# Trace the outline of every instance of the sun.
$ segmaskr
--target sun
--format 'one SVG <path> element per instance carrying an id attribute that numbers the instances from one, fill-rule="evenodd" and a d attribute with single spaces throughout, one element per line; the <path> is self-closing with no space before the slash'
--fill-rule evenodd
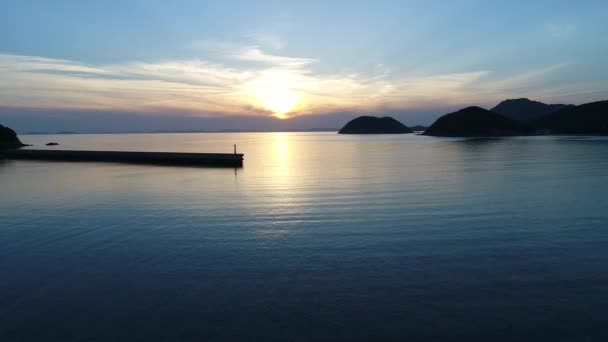
<path id="1" fill-rule="evenodd" d="M 300 104 L 302 100 L 301 94 L 290 86 L 295 82 L 292 76 L 288 72 L 280 70 L 275 70 L 266 74 L 253 84 L 253 93 L 256 101 L 259 106 L 267 110 L 272 112 L 275 117 L 281 119 L 287 119 L 291 116 L 289 114 L 296 110 Z"/>
<path id="2" fill-rule="evenodd" d="M 280 119 L 287 119 L 288 115 L 287 114 L 295 109 L 300 101 L 300 97 L 297 93 L 286 88 L 278 87 L 270 87 L 272 88 L 259 89 L 257 96 L 259 103 L 265 108 L 273 112 L 274 116 Z"/>

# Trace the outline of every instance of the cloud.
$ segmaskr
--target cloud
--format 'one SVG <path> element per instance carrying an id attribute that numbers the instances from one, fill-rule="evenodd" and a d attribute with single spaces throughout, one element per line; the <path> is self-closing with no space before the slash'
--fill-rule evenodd
<path id="1" fill-rule="evenodd" d="M 339 111 L 372 112 L 379 109 L 404 110 L 445 107 L 463 104 L 482 103 L 498 100 L 542 80 L 549 74 L 569 66 L 562 63 L 503 77 L 489 70 L 475 70 L 464 72 L 410 76 L 394 74 L 387 66 L 379 64 L 371 74 L 350 73 L 319 73 L 313 67 L 321 61 L 312 58 L 294 57 L 268 53 L 258 46 L 243 46 L 213 42 L 198 42 L 196 46 L 207 48 L 212 46 L 225 57 L 221 63 L 200 59 L 179 59 L 155 61 L 133 61 L 115 64 L 91 65 L 77 61 L 31 56 L 0 54 L 0 106 L 61 109 L 117 110 L 156 114 L 166 112 L 197 116 L 242 115 L 267 116 L 280 113 L 281 117 L 309 115 Z"/>
<path id="2" fill-rule="evenodd" d="M 84 65 L 84 64 L 66 60 L 45 58 L 44 57 L 11 55 L 5 54 L 0 54 L 0 72 L 14 71 L 15 72 L 23 71 L 30 72 L 44 72 L 46 71 L 60 73 L 84 73 L 94 75 L 99 75 L 106 74 L 105 70 Z"/>
<path id="3" fill-rule="evenodd" d="M 543 80 L 544 76 L 567 67 L 570 64 L 566 63 L 559 63 L 552 65 L 543 67 L 536 69 L 528 70 L 524 72 L 507 77 L 497 82 L 494 82 L 493 87 L 498 90 L 505 89 L 511 89 L 515 87 L 519 87 L 523 85 L 531 86 L 533 82 L 539 80 Z"/>
<path id="4" fill-rule="evenodd" d="M 251 39 L 263 47 L 270 48 L 275 50 L 279 50 L 285 47 L 286 43 L 281 37 L 275 34 L 266 32 L 256 32 L 248 35 L 247 37 Z"/>
<path id="5" fill-rule="evenodd" d="M 261 62 L 276 66 L 276 67 L 299 68 L 304 67 L 317 61 L 316 60 L 307 58 L 298 58 L 290 57 L 268 54 L 264 52 L 257 46 L 252 46 L 241 50 L 234 54 L 233 57 L 244 61 L 248 61 Z"/>
<path id="6" fill-rule="evenodd" d="M 557 22 L 545 23 L 544 28 L 545 32 L 554 40 L 561 41 L 572 38 L 576 30 L 576 26 L 572 23 L 563 21 L 565 22 Z"/>

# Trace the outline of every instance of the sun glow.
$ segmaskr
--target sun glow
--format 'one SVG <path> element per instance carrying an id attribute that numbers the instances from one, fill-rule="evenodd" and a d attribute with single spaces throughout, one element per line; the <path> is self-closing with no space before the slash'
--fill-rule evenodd
<path id="1" fill-rule="evenodd" d="M 270 75 L 264 79 L 260 83 L 256 85 L 256 97 L 259 105 L 273 112 L 274 116 L 280 119 L 285 119 L 290 118 L 288 114 L 296 109 L 301 101 L 301 97 L 299 93 L 290 89 L 289 84 L 289 77 L 283 72 Z"/>
<path id="2" fill-rule="evenodd" d="M 258 91 L 257 96 L 258 100 L 263 107 L 273 112 L 275 117 L 282 119 L 288 119 L 288 113 L 296 108 L 300 99 L 299 95 L 296 93 L 287 89 L 275 88 L 269 88 Z"/>

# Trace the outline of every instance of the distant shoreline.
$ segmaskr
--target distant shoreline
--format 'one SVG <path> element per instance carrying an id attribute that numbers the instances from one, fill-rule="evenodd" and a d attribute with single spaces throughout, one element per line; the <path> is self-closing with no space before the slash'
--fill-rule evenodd
<path id="1" fill-rule="evenodd" d="M 336 132 L 340 129 L 336 128 L 328 129 L 295 130 L 262 130 L 258 131 L 246 130 L 229 130 L 207 131 L 145 131 L 123 132 L 71 132 L 67 133 L 61 132 L 33 132 L 19 133 L 20 136 L 47 135 L 72 135 L 95 134 L 182 134 L 205 133 L 296 133 L 319 132 Z"/>

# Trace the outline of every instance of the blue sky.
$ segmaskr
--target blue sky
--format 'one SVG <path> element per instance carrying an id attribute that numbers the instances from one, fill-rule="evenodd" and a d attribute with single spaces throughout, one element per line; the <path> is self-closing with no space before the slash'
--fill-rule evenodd
<path id="1" fill-rule="evenodd" d="M 408 124 L 427 124 L 446 111 L 469 105 L 489 107 L 506 98 L 527 97 L 548 102 L 582 103 L 608 98 L 608 3 L 601 1 L 435 1 L 217 1 L 4 1 L 0 18 L 0 120 L 13 125 L 20 131 L 70 128 L 85 131 L 88 123 L 112 118 L 117 130 L 129 121 L 129 131 L 141 128 L 176 129 L 192 128 L 279 129 L 295 126 L 332 127 L 358 114 L 393 115 Z"/>

